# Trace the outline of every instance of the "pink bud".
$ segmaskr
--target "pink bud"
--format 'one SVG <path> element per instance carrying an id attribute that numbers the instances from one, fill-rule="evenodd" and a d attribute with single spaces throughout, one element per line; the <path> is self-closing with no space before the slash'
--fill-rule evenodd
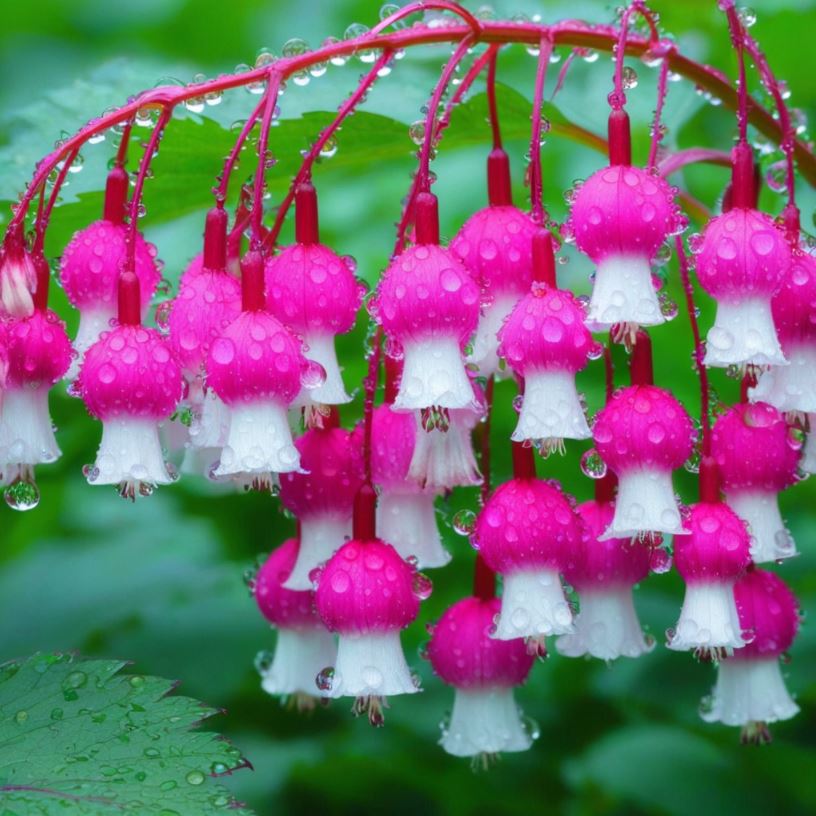
<path id="1" fill-rule="evenodd" d="M 257 573 L 254 595 L 259 608 L 264 617 L 276 627 L 293 628 L 322 626 L 314 604 L 314 593 L 310 591 L 294 591 L 283 588 L 283 584 L 290 574 L 296 560 L 299 543 L 295 537 L 287 540 L 271 553 Z"/>
<path id="2" fill-rule="evenodd" d="M 80 357 L 109 327 L 110 320 L 116 316 L 119 276 L 125 264 L 128 226 L 100 220 L 75 233 L 62 255 L 59 279 L 71 304 L 80 311 L 80 324 L 75 344 Z M 135 271 L 138 278 L 143 312 L 147 307 L 157 287 L 161 274 L 155 260 L 157 250 L 137 232 L 135 240 Z M 69 376 L 75 376 L 78 371 L 78 362 L 76 368 Z"/>

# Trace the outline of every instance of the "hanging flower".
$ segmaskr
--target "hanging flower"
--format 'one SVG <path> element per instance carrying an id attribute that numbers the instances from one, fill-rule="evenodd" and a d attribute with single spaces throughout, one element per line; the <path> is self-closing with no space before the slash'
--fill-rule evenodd
<path id="1" fill-rule="evenodd" d="M 703 702 L 700 715 L 707 722 L 721 722 L 726 725 L 742 726 L 742 742 L 770 742 L 768 724 L 793 718 L 800 709 L 788 693 L 780 668 L 780 656 L 791 647 L 799 626 L 799 613 L 797 600 L 780 577 L 770 572 L 751 568 L 736 583 L 734 589 L 740 624 L 743 630 L 750 633 L 750 641 L 717 665 L 717 681 L 711 697 Z"/>
<path id="2" fill-rule="evenodd" d="M 752 404 L 738 404 L 717 419 L 712 432 L 712 453 L 719 467 L 727 503 L 748 525 L 752 535 L 751 556 L 755 563 L 774 561 L 796 555 L 796 545 L 781 517 L 777 495 L 795 482 L 801 444 L 796 438 L 777 409 L 766 403 L 759 402 Z"/>
<path id="3" fill-rule="evenodd" d="M 455 690 L 453 710 L 449 720 L 443 724 L 440 743 L 446 752 L 453 755 L 481 758 L 484 765 L 493 756 L 502 752 L 516 752 L 529 749 L 535 737 L 514 701 L 514 688 L 525 683 L 533 664 L 534 656 L 528 653 L 523 640 L 498 640 L 490 636 L 494 618 L 499 614 L 500 602 L 497 598 L 486 599 L 467 597 L 452 605 L 434 626 L 427 653 L 436 674 Z"/>
<path id="4" fill-rule="evenodd" d="M 259 658 L 263 690 L 272 695 L 292 696 L 297 707 L 302 710 L 312 708 L 316 697 L 324 696 L 316 684 L 317 675 L 326 666 L 334 663 L 336 655 L 334 638 L 323 625 L 316 611 L 313 591 L 289 591 L 283 587 L 296 561 L 299 543 L 297 539 L 288 539 L 269 555 L 256 576 L 254 587 L 254 597 L 262 614 L 277 630 L 277 639 L 274 654 L 270 660 L 263 652 Z"/>
<path id="5" fill-rule="evenodd" d="M 570 657 L 589 655 L 608 661 L 623 657 L 637 657 L 653 649 L 655 639 L 644 637 L 634 605 L 633 586 L 648 576 L 652 559 L 651 547 L 630 538 L 599 539 L 614 517 L 614 506 L 611 501 L 590 501 L 577 506 L 577 512 L 583 522 L 584 532 L 576 547 L 566 555 L 563 568 L 564 579 L 578 592 L 580 607 L 573 632 L 559 637 L 555 645 L 560 653 Z"/>
<path id="6" fill-rule="evenodd" d="M 311 588 L 310 574 L 317 566 L 330 558 L 351 536 L 353 502 L 363 480 L 363 468 L 361 451 L 352 432 L 338 427 L 310 429 L 295 442 L 302 471 L 280 474 L 280 495 L 283 506 L 296 516 L 300 525 L 300 544 L 295 563 L 285 583 L 288 590 L 306 590 Z"/>

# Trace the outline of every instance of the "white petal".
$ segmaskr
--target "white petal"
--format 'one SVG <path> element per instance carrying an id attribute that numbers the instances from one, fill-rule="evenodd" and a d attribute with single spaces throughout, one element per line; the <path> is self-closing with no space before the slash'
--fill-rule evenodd
<path id="1" fill-rule="evenodd" d="M 450 721 L 444 730 L 440 743 L 446 752 L 455 756 L 475 756 L 483 753 L 516 752 L 530 749 L 533 739 L 525 728 L 514 698 L 513 688 L 472 688 L 455 690 L 454 703 Z"/>
<path id="2" fill-rule="evenodd" d="M 302 388 L 300 393 L 293 403 L 293 407 L 303 406 L 313 404 L 321 404 L 336 405 L 350 402 L 351 398 L 346 392 L 335 348 L 335 336 L 331 334 L 309 334 L 304 337 L 304 342 L 308 348 L 304 353 L 308 359 L 318 363 L 322 366 L 326 374 L 326 379 L 321 385 L 313 389 Z"/>
<path id="3" fill-rule="evenodd" d="M 504 574 L 501 601 L 501 610 L 493 637 L 504 640 L 526 637 L 537 637 L 573 632 L 572 613 L 564 593 L 558 572 L 542 567 Z"/>
<path id="4" fill-rule="evenodd" d="M 648 532 L 660 532 L 670 534 L 681 534 L 687 532 L 683 529 L 679 510 L 673 488 L 671 471 L 644 468 L 620 473 L 613 520 L 609 527 L 598 539 L 603 540 L 614 538 L 625 538 Z"/>
<path id="5" fill-rule="evenodd" d="M 516 294 L 502 294 L 495 297 L 493 301 L 485 308 L 480 318 L 472 344 L 472 352 L 467 358 L 467 362 L 477 365 L 479 376 L 488 378 L 492 375 L 501 375 L 497 353 L 498 342 L 497 335 L 505 320 L 521 297 Z"/>
<path id="6" fill-rule="evenodd" d="M 525 371 L 523 400 L 517 426 L 511 438 L 515 441 L 550 439 L 586 439 L 592 436 L 575 386 L 575 376 L 572 372 L 549 370 Z"/>
<path id="7" fill-rule="evenodd" d="M 579 657 L 587 654 L 605 660 L 612 660 L 623 656 L 634 658 L 652 650 L 654 644 L 653 640 L 647 641 L 643 634 L 634 605 L 632 587 L 622 587 L 585 589 L 579 593 L 580 610 L 575 619 L 575 632 L 557 638 L 556 648 L 561 654 L 571 657 Z"/>
<path id="8" fill-rule="evenodd" d="M 462 412 L 451 413 L 448 431 L 442 431 L 435 428 L 430 431 L 423 430 L 419 413 L 416 417 L 417 424 L 416 441 L 409 469 L 409 478 L 425 488 L 434 491 L 445 491 L 457 486 L 466 486 L 479 484 L 481 480 L 473 449 L 471 431 L 474 423 Z"/>
<path id="9" fill-rule="evenodd" d="M 701 649 L 735 649 L 744 646 L 747 641 L 743 640 L 734 594 L 734 581 L 723 581 L 721 582 L 695 582 L 687 584 L 682 609 L 674 633 L 667 644 L 668 648 L 679 651 Z"/>
<path id="10" fill-rule="evenodd" d="M 33 465 L 55 461 L 61 454 L 55 438 L 49 410 L 49 386 L 44 386 L 37 388 L 10 388 L 3 394 L 0 412 L 0 466 L 11 464 Z"/>
<path id="11" fill-rule="evenodd" d="M 80 310 L 78 330 L 72 345 L 77 356 L 73 359 L 65 378 L 72 381 L 77 377 L 86 351 L 97 341 L 102 333 L 111 329 L 110 321 L 116 316 L 116 306 L 104 306 L 102 307 L 85 307 Z"/>
<path id="12" fill-rule="evenodd" d="M 661 324 L 665 321 L 652 280 L 652 272 L 649 260 L 642 256 L 609 255 L 597 265 L 587 319 L 587 323 L 598 329 L 607 328 L 617 323 L 632 323 L 648 326 Z"/>
<path id="13" fill-rule="evenodd" d="M 230 406 L 230 427 L 227 442 L 221 453 L 220 463 L 213 475 L 218 476 L 228 476 L 240 474 L 257 474 L 290 472 L 297 471 L 300 466 L 300 456 L 292 440 L 286 409 L 271 401 Z"/>
<path id="14" fill-rule="evenodd" d="M 318 513 L 314 514 L 305 514 L 300 517 L 300 532 L 299 547 L 295 564 L 288 579 L 282 584 L 285 588 L 293 590 L 311 590 L 313 585 L 308 575 L 318 566 L 329 559 L 351 536 L 351 517 L 347 515 Z"/>
<path id="15" fill-rule="evenodd" d="M 131 481 L 156 485 L 172 483 L 173 479 L 167 471 L 162 450 L 156 421 L 140 418 L 124 417 L 103 421 L 103 432 L 93 472 L 88 478 L 89 483 L 96 485 L 118 484 Z"/>
<path id="16" fill-rule="evenodd" d="M 464 408 L 474 405 L 474 392 L 465 368 L 458 342 L 455 337 L 436 337 L 421 341 L 406 341 L 403 346 L 404 356 L 403 371 L 399 391 L 393 405 L 395 410 L 413 410 L 438 406 L 451 409 Z"/>
<path id="17" fill-rule="evenodd" d="M 336 658 L 335 638 L 330 632 L 321 627 L 298 629 L 281 628 L 277 630 L 277 640 L 272 663 L 263 673 L 262 688 L 271 695 L 291 694 L 301 692 L 316 696 L 325 696 L 316 684 L 316 677 L 325 668 L 334 665 Z"/>
<path id="18" fill-rule="evenodd" d="M 751 556 L 755 564 L 775 561 L 797 555 L 795 540 L 785 526 L 780 513 L 777 494 L 773 492 L 757 491 L 733 491 L 726 495 L 726 502 L 736 514 L 748 524 L 752 535 Z"/>
<path id="19" fill-rule="evenodd" d="M 779 366 L 787 364 L 777 337 L 768 298 L 750 298 L 739 302 L 718 301 L 715 322 L 707 335 L 704 365 L 711 367 L 726 367 L 746 364 Z"/>
<path id="20" fill-rule="evenodd" d="M 721 722 L 727 725 L 741 726 L 753 722 L 770 723 L 791 718 L 799 712 L 799 708 L 790 696 L 786 688 L 777 657 L 760 659 L 747 658 L 727 659 L 719 662 L 717 679 L 711 700 L 711 707 L 700 715 L 706 722 Z"/>
<path id="21" fill-rule="evenodd" d="M 812 346 L 796 345 L 786 351 L 789 363 L 785 366 L 773 366 L 763 371 L 755 388 L 749 390 L 749 396 L 752 401 L 765 401 L 783 412 L 816 412 L 816 348 Z"/>
<path id="22" fill-rule="evenodd" d="M 376 696 L 387 696 L 416 693 L 420 689 L 414 682 L 402 649 L 399 630 L 355 634 L 341 633 L 338 642 L 338 651 L 331 686 L 326 695 L 333 698 L 345 696 L 359 697 Z"/>
<path id="23" fill-rule="evenodd" d="M 451 554 L 443 548 L 437 525 L 434 493 L 416 490 L 412 492 L 383 489 L 377 501 L 377 525 L 378 535 L 385 541 L 391 544 L 404 559 L 412 556 L 416 557 L 418 569 L 441 567 L 451 561 Z"/>

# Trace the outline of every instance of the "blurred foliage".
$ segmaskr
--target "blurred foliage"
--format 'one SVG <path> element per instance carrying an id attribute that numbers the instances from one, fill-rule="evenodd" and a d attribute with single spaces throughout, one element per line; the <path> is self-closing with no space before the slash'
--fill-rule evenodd
<path id="1" fill-rule="evenodd" d="M 274 641 L 242 584 L 241 573 L 294 529 L 269 497 L 220 492 L 190 477 L 133 506 L 83 480 L 80 467 L 93 459 L 99 431 L 78 402 L 60 392 L 51 400 L 64 458 L 40 471 L 41 506 L 25 516 L 3 511 L 0 557 L 0 659 L 55 649 L 136 660 L 136 671 L 180 678 L 184 692 L 229 710 L 218 725 L 252 760 L 255 772 L 243 771 L 226 780 L 237 796 L 261 813 L 336 813 L 587 814 L 809 813 L 815 811 L 816 635 L 805 625 L 792 651 L 789 682 L 804 710 L 794 721 L 777 726 L 772 749 L 741 749 L 734 731 L 700 722 L 696 705 L 714 681 L 712 668 L 660 647 L 642 659 L 609 665 L 554 657 L 536 668 L 518 700 L 541 727 L 541 738 L 529 753 L 506 756 L 490 773 L 478 774 L 434 745 L 452 695 L 416 656 L 425 635 L 419 621 L 404 636 L 407 653 L 422 674 L 425 693 L 394 701 L 382 732 L 350 718 L 344 701 L 302 718 L 262 694 L 252 663 L 255 653 Z M 316 44 L 356 21 L 374 24 L 378 4 L 359 0 L 221 3 L 214 0 L 41 1 L 35 4 L 5 4 L 0 65 L 7 80 L 0 89 L 0 198 L 10 199 L 55 140 L 128 96 L 167 78 L 222 73 L 295 36 Z M 325 242 L 358 259 L 360 272 L 372 285 L 388 259 L 416 148 L 407 136 L 449 51 L 426 46 L 397 63 L 339 135 L 337 154 L 316 169 Z M 171 285 L 199 246 L 204 208 L 235 122 L 245 118 L 257 98 L 239 89 L 199 115 L 181 111 L 171 127 L 146 189 L 144 229 L 158 247 Z M 478 84 L 472 101 L 457 111 L 434 164 L 445 232 L 448 237 L 485 198 L 483 171 L 488 134 Z M 353 62 L 302 88 L 290 83 L 281 102 L 283 120 L 271 138 L 279 163 L 269 176 L 273 198 L 280 198 L 303 150 L 366 67 Z M 804 33 L 816 24 L 814 0 L 760 0 L 754 31 L 792 92 L 792 104 L 813 115 L 816 85 Z M 689 55 L 735 73 L 724 21 L 713 0 L 656 1 L 662 24 Z M 732 114 L 707 102 L 686 82 L 671 83 L 666 112 L 666 148 L 729 147 L 735 129 Z M 500 100 L 519 202 L 524 201 L 523 170 L 535 61 L 520 47 L 502 52 Z M 49 233 L 48 253 L 57 257 L 72 231 L 97 215 L 106 163 L 115 150 L 111 140 L 85 148 L 83 172 L 71 176 Z M 612 65 L 603 53 L 595 63 L 577 59 L 554 103 L 566 121 L 602 134 Z M 778 568 L 808 609 L 816 606 L 816 546 L 813 539 L 815 489 L 811 479 L 784 494 L 781 505 L 803 555 Z M 543 153 L 547 207 L 556 220 L 565 215 L 564 191 L 599 165 L 599 154 L 552 129 Z M 674 390 L 694 414 L 698 403 L 687 318 L 683 309 L 673 323 L 653 331 L 658 381 Z M 652 576 L 636 593 L 637 609 L 657 639 L 675 622 L 683 592 L 678 576 Z M 421 617 L 430 621 L 469 590 L 472 553 L 466 541 L 447 530 L 454 561 L 433 575 L 436 589 Z M 597 0 L 501 0 L 495 14 L 540 13 L 546 22 L 567 17 L 609 21 L 614 9 Z M 513 386 L 504 382 L 496 388 L 493 481 L 508 477 Z M 633 60 L 640 84 L 628 94 L 636 128 L 635 153 L 644 158 L 657 72 Z M 566 489 L 586 500 L 593 487 L 577 467 L 585 445 L 573 444 L 564 458 L 540 463 L 539 473 L 563 479 Z M 676 182 L 714 210 L 727 177 L 723 168 L 689 167 Z M 338 342 L 349 386 L 362 381 L 363 316 L 355 331 Z M 589 265 L 568 247 L 560 278 L 577 292 L 587 292 Z M 602 401 L 602 364 L 594 363 L 579 378 L 593 412 Z M 439 505 L 444 526 L 458 508 L 476 506 L 475 490 L 461 490 Z M 714 387 L 726 403 L 737 399 L 738 383 L 715 371 Z M 805 227 L 811 229 L 814 193 L 799 185 Z M 675 485 L 687 502 L 695 497 L 694 477 L 680 472 Z M 61 291 L 54 286 L 54 306 L 76 326 Z M 766 189 L 762 204 L 776 213 L 782 198 Z M 360 398 L 341 412 L 348 423 L 359 418 Z M 667 291 L 680 302 L 681 293 L 673 264 Z M 701 300 L 703 326 L 711 324 L 712 304 Z M 253 168 L 248 154 L 237 175 L 243 179 Z M 772 152 L 763 159 L 766 170 L 779 157 Z"/>

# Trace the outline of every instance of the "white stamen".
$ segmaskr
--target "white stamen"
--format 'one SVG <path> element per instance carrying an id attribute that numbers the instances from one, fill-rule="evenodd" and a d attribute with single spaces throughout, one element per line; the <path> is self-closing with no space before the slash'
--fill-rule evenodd
<path id="1" fill-rule="evenodd" d="M 443 548 L 436 521 L 435 495 L 427 491 L 382 489 L 377 504 L 377 528 L 381 538 L 391 544 L 404 559 L 413 556 L 417 559 L 417 569 L 441 567 L 451 561 L 451 554 Z"/>
<path id="2" fill-rule="evenodd" d="M 701 712 L 702 719 L 707 722 L 721 722 L 726 725 L 741 726 L 754 722 L 769 723 L 793 718 L 800 710 L 786 689 L 778 657 L 764 658 L 748 658 L 726 659 L 719 663 L 716 683 L 710 701 L 710 708 Z"/>
<path id="3" fill-rule="evenodd" d="M 575 619 L 575 632 L 557 638 L 556 646 L 558 651 L 567 657 L 579 657 L 587 654 L 605 660 L 612 660 L 622 657 L 636 658 L 654 648 L 654 639 L 645 639 L 634 606 L 632 588 L 628 586 L 587 588 L 580 592 L 580 610 Z"/>
<path id="4" fill-rule="evenodd" d="M 471 407 L 475 403 L 473 388 L 465 368 L 463 359 L 457 339 L 451 335 L 404 343 L 404 366 L 399 391 L 393 405 L 395 410 L 418 410 L 435 406 L 453 409 Z"/>
<path id="5" fill-rule="evenodd" d="M 459 757 L 506 752 L 516 752 L 529 749 L 533 740 L 525 727 L 515 701 L 512 687 L 496 687 L 492 688 L 477 688 L 455 689 L 453 708 L 449 722 L 444 728 L 440 744 L 447 753 Z"/>
<path id="6" fill-rule="evenodd" d="M 718 301 L 715 322 L 707 335 L 704 365 L 711 367 L 728 367 L 734 365 L 786 365 L 787 361 L 782 352 L 773 321 L 769 298 L 748 298 L 739 302 Z"/>
<path id="7" fill-rule="evenodd" d="M 335 348 L 335 336 L 331 334 L 309 334 L 304 337 L 304 342 L 308 348 L 304 353 L 309 360 L 319 363 L 325 371 L 326 377 L 323 383 L 315 388 L 311 389 L 303 387 L 293 404 L 293 407 L 317 404 L 336 405 L 350 402 L 351 398 L 346 392 Z"/>
<path id="8" fill-rule="evenodd" d="M 309 575 L 318 566 L 329 559 L 351 536 L 351 519 L 349 515 L 342 515 L 335 513 L 303 514 L 299 519 L 300 523 L 300 533 L 299 546 L 296 561 L 288 578 L 283 584 L 284 588 L 292 590 L 311 590 L 312 584 Z"/>
<path id="9" fill-rule="evenodd" d="M 774 366 L 763 371 L 755 388 L 749 389 L 749 396 L 752 401 L 765 401 L 783 412 L 816 412 L 816 346 L 795 345 L 786 351 L 789 362 L 788 366 Z"/>
<path id="10" fill-rule="evenodd" d="M 294 445 L 285 408 L 271 401 L 262 401 L 248 404 L 237 404 L 230 407 L 230 425 L 227 442 L 221 452 L 220 462 L 214 473 L 215 477 L 253 474 L 267 478 L 270 474 L 297 471 L 300 466 L 300 456 Z"/>
<path id="11" fill-rule="evenodd" d="M 417 424 L 416 441 L 409 469 L 409 478 L 421 486 L 434 491 L 448 490 L 455 486 L 465 486 L 479 484 L 481 480 L 473 449 L 471 434 L 473 424 L 469 417 L 454 412 L 450 417 L 450 422 L 447 432 L 436 428 L 429 431 L 423 429 L 420 414 L 416 415 Z"/>
<path id="12" fill-rule="evenodd" d="M 501 376 L 502 372 L 499 366 L 499 359 L 497 353 L 498 342 L 497 335 L 505 320 L 515 306 L 519 299 L 519 294 L 506 294 L 497 295 L 485 309 L 480 317 L 472 343 L 472 352 L 467 358 L 467 362 L 476 365 L 478 369 L 478 375 L 484 377 Z"/>
<path id="13" fill-rule="evenodd" d="M 116 306 L 104 306 L 102 307 L 85 307 L 80 310 L 77 334 L 72 344 L 76 354 L 66 375 L 66 379 L 70 381 L 76 379 L 86 352 L 99 338 L 102 332 L 111 330 L 110 322 L 116 315 Z"/>
<path id="14" fill-rule="evenodd" d="M 726 494 L 726 502 L 736 514 L 748 524 L 752 535 L 751 556 L 755 564 L 775 561 L 797 555 L 797 551 L 795 541 L 782 520 L 778 503 L 778 496 L 775 492 L 757 491 L 733 491 Z"/>
<path id="15" fill-rule="evenodd" d="M 550 439 L 588 439 L 591 435 L 576 388 L 574 374 L 566 371 L 547 370 L 527 371 L 524 378 L 524 393 L 518 422 L 511 438 L 515 441 Z"/>
<path id="16" fill-rule="evenodd" d="M 0 466 L 21 464 L 30 465 L 55 461 L 61 453 L 56 441 L 49 411 L 49 386 L 11 388 L 4 392 L 2 406 L 0 413 Z"/>
<path id="17" fill-rule="evenodd" d="M 272 695 L 282 695 L 298 693 L 305 693 L 314 696 L 325 696 L 325 692 L 321 691 L 316 684 L 316 677 L 325 667 L 333 665 L 336 659 L 335 637 L 325 628 L 317 626 L 308 628 L 297 629 L 281 628 L 277 629 L 277 640 L 271 665 L 263 672 L 262 683 L 263 690 Z"/>
<path id="18" fill-rule="evenodd" d="M 168 484 L 174 481 L 166 467 L 159 437 L 158 425 L 155 420 L 131 417 L 121 417 L 103 421 L 103 432 L 94 467 L 88 477 L 89 483 L 95 485 L 121 484 L 128 483 L 154 485 Z"/>
<path id="19" fill-rule="evenodd" d="M 598 539 L 605 540 L 612 538 L 628 538 L 646 532 L 660 532 L 670 534 L 680 534 L 688 532 L 683 529 L 680 514 L 673 488 L 671 471 L 645 468 L 626 471 L 619 475 L 619 483 L 613 520 L 608 529 Z"/>
<path id="20" fill-rule="evenodd" d="M 747 642 L 743 639 L 734 594 L 734 585 L 733 581 L 693 582 L 686 585 L 684 600 L 679 619 L 674 631 L 667 644 L 668 648 L 679 651 L 702 649 L 725 650 L 738 649 Z"/>
<path id="21" fill-rule="evenodd" d="M 617 323 L 632 323 L 648 326 L 661 324 L 665 321 L 652 280 L 652 271 L 648 259 L 642 256 L 609 255 L 597 265 L 587 319 L 587 323 L 598 329 L 608 328 Z"/>
<path id="22" fill-rule="evenodd" d="M 543 567 L 536 567 L 503 575 L 503 590 L 501 598 L 501 610 L 493 637 L 504 640 L 519 638 L 566 634 L 573 631 L 572 613 L 564 593 L 560 578 L 556 571 Z"/>
<path id="23" fill-rule="evenodd" d="M 341 632 L 338 643 L 337 658 L 328 696 L 334 698 L 345 696 L 360 697 L 377 697 L 416 693 L 419 689 L 412 676 L 404 655 L 400 639 L 400 629 L 353 634 Z"/>

